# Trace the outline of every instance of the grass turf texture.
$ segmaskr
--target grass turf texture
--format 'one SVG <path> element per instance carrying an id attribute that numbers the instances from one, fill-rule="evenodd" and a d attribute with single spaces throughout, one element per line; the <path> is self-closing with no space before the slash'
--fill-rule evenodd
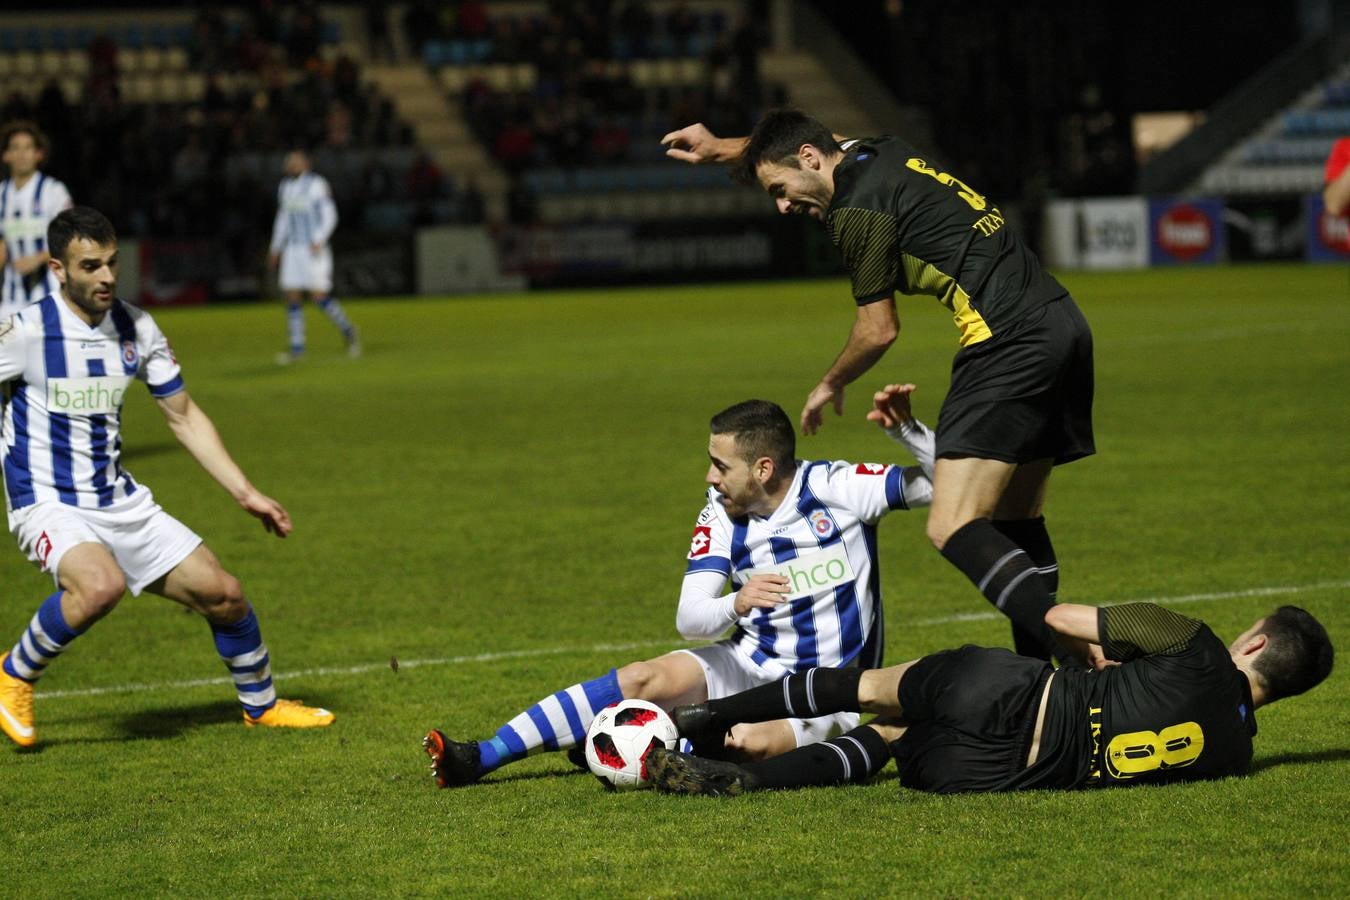
<path id="1" fill-rule="evenodd" d="M 792 415 L 842 342 L 852 316 L 845 283 L 831 281 L 661 288 L 406 302 L 347 302 L 369 348 L 365 360 L 343 360 L 336 334 L 311 310 L 311 358 L 291 370 L 270 365 L 285 333 L 277 305 L 160 312 L 192 390 L 256 485 L 288 505 L 297 529 L 284 543 L 267 536 L 178 448 L 143 391 L 127 405 L 126 465 L 171 512 L 202 533 L 257 606 L 282 694 L 333 708 L 338 724 L 320 733 L 244 729 L 204 622 L 155 597 L 130 598 L 68 651 L 38 686 L 38 752 L 0 751 L 5 892 L 30 897 L 119 893 L 333 895 L 462 893 L 484 895 L 1089 895 L 1303 895 L 1344 891 L 1350 681 L 1343 666 L 1316 692 L 1261 711 L 1255 774 L 1228 782 L 1121 791 L 937 798 L 899 790 L 891 773 L 878 785 L 713 801 L 606 792 L 557 753 L 530 758 L 469 789 L 434 791 L 417 741 L 428 726 L 480 738 L 540 696 L 621 663 L 682 646 L 671 625 L 689 532 L 701 502 L 708 415 L 750 395 L 779 400 Z M 1343 269 L 1284 266 L 1065 276 L 1096 332 L 1098 455 L 1055 474 L 1048 510 L 1062 565 L 1061 598 L 1088 603 L 1174 597 L 1229 639 L 1281 601 L 1313 609 L 1344 651 L 1350 637 L 1346 446 L 1347 294 Z M 923 540 L 923 513 L 895 513 L 881 527 L 890 662 L 965 642 L 1007 644 L 1007 625 Z M 901 299 L 901 342 L 850 394 L 846 415 L 799 444 L 799 456 L 889 462 L 904 453 L 862 419 L 871 387 L 889 380 L 917 381 L 916 410 L 932 424 L 944 393 L 956 332 L 932 300 Z M 16 639 L 49 584 L 11 549 L 0 555 L 0 644 Z"/>

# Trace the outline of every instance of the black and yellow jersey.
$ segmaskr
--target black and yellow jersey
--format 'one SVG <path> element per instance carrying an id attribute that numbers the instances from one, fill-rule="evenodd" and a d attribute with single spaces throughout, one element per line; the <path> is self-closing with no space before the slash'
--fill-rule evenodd
<path id="1" fill-rule="evenodd" d="M 1203 623 L 1146 602 L 1102 608 L 1098 615 L 1103 651 L 1124 664 L 1097 671 L 1064 667 L 1057 671 L 1050 689 L 1038 760 L 1017 779 L 1019 787 L 1085 787 L 1213 778 L 1246 773 L 1251 763 L 1256 722 L 1248 678 L 1233 663 L 1226 645 Z"/>
<path id="2" fill-rule="evenodd" d="M 933 295 L 952 311 L 961 346 L 970 346 L 992 338 L 1035 309 L 1068 293 L 1049 275 L 992 202 L 951 174 L 940 170 L 912 146 L 892 137 L 845 142 L 845 155 L 834 171 L 835 192 L 826 216 L 827 227 L 850 272 L 855 300 L 860 306 L 890 297 L 893 293 Z"/>

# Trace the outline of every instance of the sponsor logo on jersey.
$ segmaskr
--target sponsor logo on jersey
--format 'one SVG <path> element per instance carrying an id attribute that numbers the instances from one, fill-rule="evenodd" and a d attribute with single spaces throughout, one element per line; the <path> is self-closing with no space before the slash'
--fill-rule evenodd
<path id="1" fill-rule="evenodd" d="M 855 470 L 858 475 L 880 475 L 884 473 L 888 467 L 886 464 L 870 463 L 858 463 Z"/>
<path id="2" fill-rule="evenodd" d="M 711 550 L 711 528 L 708 526 L 696 526 L 693 532 L 689 554 L 690 559 L 706 555 Z"/>
<path id="3" fill-rule="evenodd" d="M 122 359 L 125 366 L 129 368 L 133 368 L 137 365 L 138 359 L 138 355 L 134 343 L 130 341 L 124 341 L 121 346 L 122 348 Z"/>
<path id="4" fill-rule="evenodd" d="M 786 577 L 789 589 L 788 599 L 807 597 L 854 581 L 856 576 L 848 557 L 844 546 L 841 542 L 824 549 L 775 565 L 756 568 L 739 574 L 746 579 L 756 574 L 774 574 Z"/>
<path id="5" fill-rule="evenodd" d="M 53 378 L 47 380 L 47 407 L 49 412 L 84 415 L 105 415 L 119 412 L 132 378 L 124 376 L 100 376 L 81 378 Z"/>
<path id="6" fill-rule="evenodd" d="M 1201 210 L 1190 204 L 1180 204 L 1170 209 L 1159 218 L 1156 226 L 1158 243 L 1164 251 L 1181 260 L 1188 260 L 1202 255 L 1211 249 L 1214 243 L 1213 229 L 1209 217 Z"/>
<path id="7" fill-rule="evenodd" d="M 35 544 L 35 551 L 41 564 L 45 568 L 47 565 L 47 561 L 53 548 L 52 542 L 45 531 L 41 533 Z"/>
<path id="8" fill-rule="evenodd" d="M 825 510 L 821 509 L 817 509 L 810 512 L 809 519 L 813 532 L 821 539 L 828 537 L 835 532 L 835 525 L 833 520 Z"/>
<path id="9" fill-rule="evenodd" d="M 707 524 L 713 520 L 715 516 L 715 510 L 713 506 L 709 505 L 704 508 L 700 513 L 695 524 L 702 525 Z"/>

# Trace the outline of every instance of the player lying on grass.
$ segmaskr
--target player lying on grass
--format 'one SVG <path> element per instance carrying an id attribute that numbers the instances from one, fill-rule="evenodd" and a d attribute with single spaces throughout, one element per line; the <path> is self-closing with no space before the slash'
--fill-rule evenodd
<path id="1" fill-rule="evenodd" d="M 659 791 L 687 794 L 732 795 L 754 790 L 843 784 L 868 780 L 894 755 L 902 786 L 939 793 L 1045 788 L 1064 789 L 1223 777 L 1248 771 L 1258 707 L 1315 687 L 1332 669 L 1333 649 L 1325 628 L 1305 610 L 1285 605 L 1259 620 L 1227 647 L 1204 623 L 1146 602 L 1101 608 L 1074 604 L 1058 604 L 1045 615 L 1048 626 L 1069 640 L 1100 644 L 1107 657 L 1096 668 L 1060 667 L 1001 650 L 967 646 L 876 671 L 815 669 L 730 697 L 675 709 L 674 718 L 683 735 L 703 739 L 735 725 L 791 715 L 821 715 L 840 710 L 867 711 L 883 717 L 836 739 L 761 762 L 738 765 L 655 748 L 647 758 L 649 776 Z"/>
<path id="2" fill-rule="evenodd" d="M 910 415 L 909 397 L 914 385 L 889 385 L 874 395 L 874 408 L 867 416 L 913 452 L 921 466 L 796 460 L 794 427 L 780 406 L 761 400 L 744 401 L 715 415 L 710 424 L 707 503 L 696 520 L 676 617 L 676 628 L 685 639 L 716 639 L 732 629 L 730 637 L 712 644 L 633 663 L 549 695 L 502 726 L 486 741 L 453 742 L 437 729 L 423 739 L 438 786 L 464 785 L 534 752 L 566 749 L 580 743 L 597 711 L 622 699 L 646 699 L 668 709 L 779 680 L 792 672 L 823 665 L 862 669 L 881 664 L 883 628 L 875 526 L 887 512 L 929 503 L 933 433 Z M 743 758 L 763 758 L 856 727 L 857 713 L 834 713 L 737 728 L 725 737 L 725 746 Z"/>
<path id="3" fill-rule="evenodd" d="M 112 225 L 98 210 L 76 206 L 57 215 L 46 232 L 52 268 L 61 286 L 58 295 L 50 295 L 0 324 L 0 382 L 12 391 L 3 416 L 3 464 L 9 525 L 22 551 L 57 583 L 57 590 L 42 603 L 12 649 L 0 657 L 0 727 L 20 747 L 34 745 L 33 684 L 68 646 L 119 603 L 126 589 L 138 596 L 144 589 L 193 609 L 208 621 L 217 651 L 232 674 L 246 726 L 309 727 L 329 725 L 334 717 L 328 711 L 277 698 L 258 621 L 240 586 L 195 533 L 165 512 L 147 489 L 120 467 L 123 399 L 134 381 L 145 381 L 174 435 L 205 470 L 272 533 L 284 538 L 292 526 L 283 506 L 257 490 L 230 456 L 210 419 L 191 399 L 167 340 L 149 315 L 115 297 L 119 245 Z M 155 665 L 153 652 L 138 654 L 141 670 Z"/>

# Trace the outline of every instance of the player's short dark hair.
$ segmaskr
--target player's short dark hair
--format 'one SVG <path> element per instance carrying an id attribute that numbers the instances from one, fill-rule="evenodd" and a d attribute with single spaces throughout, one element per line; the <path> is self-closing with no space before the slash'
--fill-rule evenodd
<path id="1" fill-rule="evenodd" d="M 7 151 L 11 138 L 17 134 L 27 133 L 32 139 L 37 150 L 45 155 L 50 149 L 50 143 L 46 135 L 36 123 L 30 120 L 19 119 L 7 122 L 0 130 L 0 152 Z"/>
<path id="2" fill-rule="evenodd" d="M 1327 632 L 1323 625 L 1308 612 L 1298 607 L 1286 605 L 1280 607 L 1262 621 L 1259 630 L 1267 638 L 1267 645 L 1252 665 L 1264 685 L 1267 702 L 1303 693 L 1323 681 L 1332 670 L 1334 651 Z"/>
<path id="3" fill-rule="evenodd" d="M 64 261 L 70 242 L 80 237 L 101 245 L 116 243 L 116 232 L 110 221 L 98 210 L 85 206 L 75 206 L 61 212 L 49 223 L 47 231 L 47 250 L 53 258 Z"/>
<path id="4" fill-rule="evenodd" d="M 796 154 L 802 145 L 810 144 L 828 155 L 843 152 L 829 128 L 799 110 L 790 108 L 778 108 L 766 112 L 755 126 L 741 155 L 733 165 L 733 176 L 742 183 L 751 185 L 758 184 L 757 168 L 761 162 L 771 162 L 799 168 Z"/>
<path id="5" fill-rule="evenodd" d="M 761 400 L 747 400 L 732 406 L 713 416 L 710 422 L 710 434 L 731 434 L 735 439 L 737 449 L 747 463 L 763 457 L 770 457 L 779 470 L 788 471 L 795 465 L 795 434 L 792 423 L 782 408 L 775 403 Z"/>

